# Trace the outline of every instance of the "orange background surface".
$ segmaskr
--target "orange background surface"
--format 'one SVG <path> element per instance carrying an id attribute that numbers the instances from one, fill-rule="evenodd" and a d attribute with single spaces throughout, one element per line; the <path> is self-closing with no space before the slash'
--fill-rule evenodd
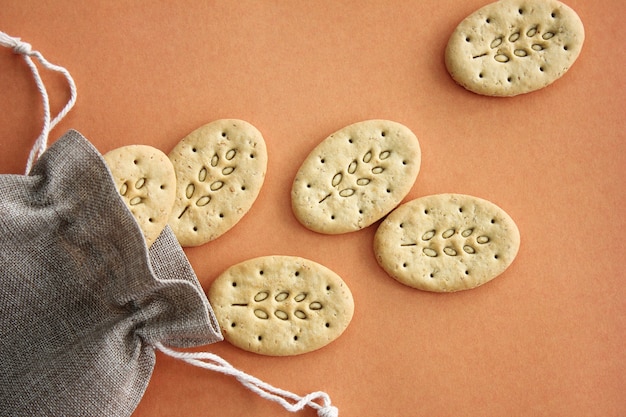
<path id="1" fill-rule="evenodd" d="M 183 137 L 201 125 L 220 118 L 243 118 L 262 131 L 270 154 L 265 184 L 254 206 L 235 228 L 216 240 L 186 252 L 205 290 L 226 267 L 253 257 L 273 254 L 302 256 L 325 265 L 341 275 L 353 292 L 356 308 L 352 323 L 339 339 L 320 350 L 296 357 L 272 358 L 241 351 L 224 341 L 198 349 L 217 353 L 237 367 L 272 384 L 302 395 L 319 389 L 328 392 L 343 416 L 626 416 L 626 404 L 625 177 L 626 124 L 625 53 L 623 31 L 624 1 L 567 0 L 584 22 L 587 37 L 579 59 L 565 76 L 546 89 L 513 98 L 488 98 L 468 92 L 451 81 L 442 59 L 449 34 L 466 15 L 487 3 L 483 0 L 395 1 L 64 1 L 4 0 L 0 9 L 0 30 L 30 43 L 50 61 L 68 68 L 78 85 L 78 104 L 50 136 L 51 143 L 71 127 L 81 132 L 103 153 L 126 144 L 149 144 L 167 152 Z M 293 216 L 290 205 L 290 184 L 303 159 L 325 137 L 348 124 L 372 118 L 386 118 L 405 124 L 417 134 L 422 148 L 422 169 L 407 200 L 441 192 L 465 193 L 485 198 L 504 208 L 516 221 L 523 237 L 520 252 L 511 267 L 497 279 L 477 289 L 453 294 L 432 294 L 405 287 L 384 274 L 373 257 L 372 240 L 377 225 L 347 235 L 327 236 L 308 231 Z M 232 378 L 198 369 L 159 353 L 152 380 L 134 416 L 243 416 L 272 417 L 292 415 L 276 404 L 260 399 Z M 6 48 L 0 49 L 0 173 L 22 173 L 31 147 L 41 129 L 41 100 L 25 62 Z M 62 77 L 41 70 L 51 96 L 53 112 L 59 111 L 69 96 Z M 296 415 L 315 417 L 313 409 Z"/>

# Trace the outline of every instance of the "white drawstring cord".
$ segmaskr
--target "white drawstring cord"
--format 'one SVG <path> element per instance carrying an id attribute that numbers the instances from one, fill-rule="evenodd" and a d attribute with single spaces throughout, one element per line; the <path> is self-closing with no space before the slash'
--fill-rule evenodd
<path id="1" fill-rule="evenodd" d="M 34 51 L 29 43 L 23 42 L 18 38 L 11 37 L 5 33 L 0 31 L 0 45 L 10 48 L 17 54 L 22 55 L 26 63 L 30 68 L 42 98 L 44 113 L 43 128 L 30 153 L 27 163 L 25 173 L 29 173 L 35 160 L 41 156 L 47 147 L 48 136 L 50 132 L 65 116 L 75 104 L 77 95 L 76 87 L 73 79 L 69 73 L 65 68 L 55 65 L 46 60 L 40 52 Z M 49 97 L 47 91 L 39 74 L 38 70 L 31 57 L 35 57 L 47 69 L 58 72 L 64 75 L 70 87 L 70 98 L 68 102 L 52 121 L 51 121 Z"/>
<path id="2" fill-rule="evenodd" d="M 182 352 L 173 350 L 166 347 L 160 343 L 155 343 L 154 347 L 163 353 L 174 358 L 182 360 L 192 365 L 224 374 L 235 377 L 243 385 L 261 397 L 278 403 L 290 412 L 295 412 L 300 411 L 307 406 L 316 409 L 318 417 L 338 417 L 339 413 L 337 408 L 332 406 L 330 398 L 328 394 L 320 391 L 311 393 L 301 397 L 293 393 L 275 387 L 241 371 L 235 368 L 222 358 L 214 354 L 207 352 Z M 320 400 L 324 403 L 321 406 L 316 400 Z"/>

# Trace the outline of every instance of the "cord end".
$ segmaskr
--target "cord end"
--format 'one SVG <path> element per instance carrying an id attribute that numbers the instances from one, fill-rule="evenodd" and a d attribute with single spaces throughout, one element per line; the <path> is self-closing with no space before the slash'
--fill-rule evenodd
<path id="1" fill-rule="evenodd" d="M 14 53 L 24 55 L 30 55 L 32 52 L 32 47 L 29 43 L 21 41 L 20 38 L 13 37 L 6 34 L 0 31 L 0 45 L 7 47 L 12 49 Z"/>
<path id="2" fill-rule="evenodd" d="M 339 415 L 339 411 L 337 407 L 330 405 L 328 405 L 318 409 L 317 413 L 318 417 L 338 417 Z"/>

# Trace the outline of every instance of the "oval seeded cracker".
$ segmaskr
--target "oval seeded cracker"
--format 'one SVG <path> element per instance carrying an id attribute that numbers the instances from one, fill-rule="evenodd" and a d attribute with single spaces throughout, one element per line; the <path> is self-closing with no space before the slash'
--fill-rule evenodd
<path id="1" fill-rule="evenodd" d="M 380 225 L 374 238 L 374 250 L 378 262 L 389 275 L 404 284 L 418 289 L 439 292 L 447 292 L 470 289 L 488 282 L 503 272 L 513 261 L 519 249 L 520 237 L 517 226 L 507 213 L 489 201 L 472 196 L 457 194 L 438 194 L 412 200 L 398 207 Z"/>
<path id="2" fill-rule="evenodd" d="M 177 193 L 169 224 L 182 247 L 197 246 L 215 239 L 230 229 L 248 212 L 258 195 L 264 181 L 267 163 L 267 152 L 265 143 L 261 134 L 254 126 L 242 120 L 232 119 L 220 119 L 201 127 L 181 140 L 169 154 L 176 173 L 177 183 Z"/>
<path id="3" fill-rule="evenodd" d="M 339 337 L 347 327 L 353 315 L 354 303 L 350 290 L 342 279 L 330 269 L 307 259 L 289 256 L 266 256 L 245 261 L 229 268 L 213 282 L 208 292 L 209 299 L 226 340 L 239 348 L 261 354 L 275 356 L 297 355 L 321 348 Z"/>
<path id="4" fill-rule="evenodd" d="M 583 24 L 574 10 L 557 0 L 502 0 L 484 6 L 464 19 L 453 32 L 446 47 L 445 58 L 447 69 L 454 80 L 467 89 L 479 94 L 494 96 L 512 96 L 537 90 L 550 84 L 559 78 L 571 67 L 581 51 L 585 36 Z"/>
<path id="5" fill-rule="evenodd" d="M 137 221 L 144 234 L 147 245 L 150 246 L 159 235 L 167 223 L 171 212 L 175 194 L 176 180 L 173 166 L 167 156 L 158 149 L 145 145 L 129 145 L 112 150 L 103 156 L 111 172 L 115 185 L 126 204 Z"/>
<path id="6" fill-rule="evenodd" d="M 296 217 L 305 227 L 320 233 L 335 234 L 350 232 L 365 228 L 381 218 L 399 204 L 408 193 L 413 185 L 420 169 L 421 153 L 417 137 L 405 126 L 389 120 L 369 120 L 350 125 L 334 133 L 321 142 L 307 157 L 296 174 L 291 193 L 293 211 Z"/>

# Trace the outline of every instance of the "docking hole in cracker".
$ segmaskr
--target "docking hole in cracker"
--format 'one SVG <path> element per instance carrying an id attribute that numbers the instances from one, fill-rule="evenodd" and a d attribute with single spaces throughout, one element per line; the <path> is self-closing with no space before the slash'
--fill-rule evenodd
<path id="1" fill-rule="evenodd" d="M 337 234 L 360 230 L 377 221 L 398 205 L 411 189 L 419 172 L 421 161 L 421 153 L 418 139 L 410 129 L 399 123 L 387 120 L 368 120 L 347 126 L 330 135 L 311 151 L 300 167 L 293 182 L 291 194 L 293 212 L 300 223 L 309 229 L 320 233 Z"/>
<path id="2" fill-rule="evenodd" d="M 459 194 L 439 194 L 419 198 L 405 203 L 389 214 L 379 227 L 374 237 L 374 250 L 378 263 L 392 277 L 404 284 L 417 289 L 438 292 L 450 292 L 474 288 L 488 282 L 506 270 L 516 257 L 520 243 L 520 235 L 516 224 L 504 210 L 489 201 L 471 196 Z"/>
<path id="3" fill-rule="evenodd" d="M 338 338 L 350 323 L 354 310 L 353 297 L 346 283 L 334 272 L 322 265 L 304 258 L 289 256 L 266 256 L 248 260 L 230 267 L 213 282 L 208 292 L 208 297 L 226 340 L 232 344 L 244 350 L 270 356 L 283 356 L 303 354 L 323 347 Z"/>
<path id="4" fill-rule="evenodd" d="M 162 151 L 147 145 L 130 145 L 111 150 L 103 156 L 111 172 L 115 186 L 127 207 L 128 207 L 138 223 L 144 235 L 147 245 L 151 246 L 154 241 L 160 234 L 168 221 L 174 201 L 176 184 L 176 179 L 173 166 L 167 156 Z"/>
<path id="5" fill-rule="evenodd" d="M 261 189 L 265 176 L 267 164 L 267 152 L 264 140 L 260 132 L 252 125 L 246 121 L 234 119 L 220 119 L 198 128 L 180 141 L 169 154 L 176 173 L 177 193 L 169 224 L 182 247 L 198 246 L 217 238 L 237 224 L 253 205 Z"/>
<path id="6" fill-rule="evenodd" d="M 445 53 L 445 61 L 447 69 L 453 79 L 468 90 L 479 94 L 493 96 L 513 96 L 530 92 L 543 88 L 560 78 L 573 64 L 579 56 L 585 37 L 583 24 L 576 12 L 566 5 L 556 0 L 502 0 L 484 6 L 465 18 L 454 30 L 448 42 Z"/>

